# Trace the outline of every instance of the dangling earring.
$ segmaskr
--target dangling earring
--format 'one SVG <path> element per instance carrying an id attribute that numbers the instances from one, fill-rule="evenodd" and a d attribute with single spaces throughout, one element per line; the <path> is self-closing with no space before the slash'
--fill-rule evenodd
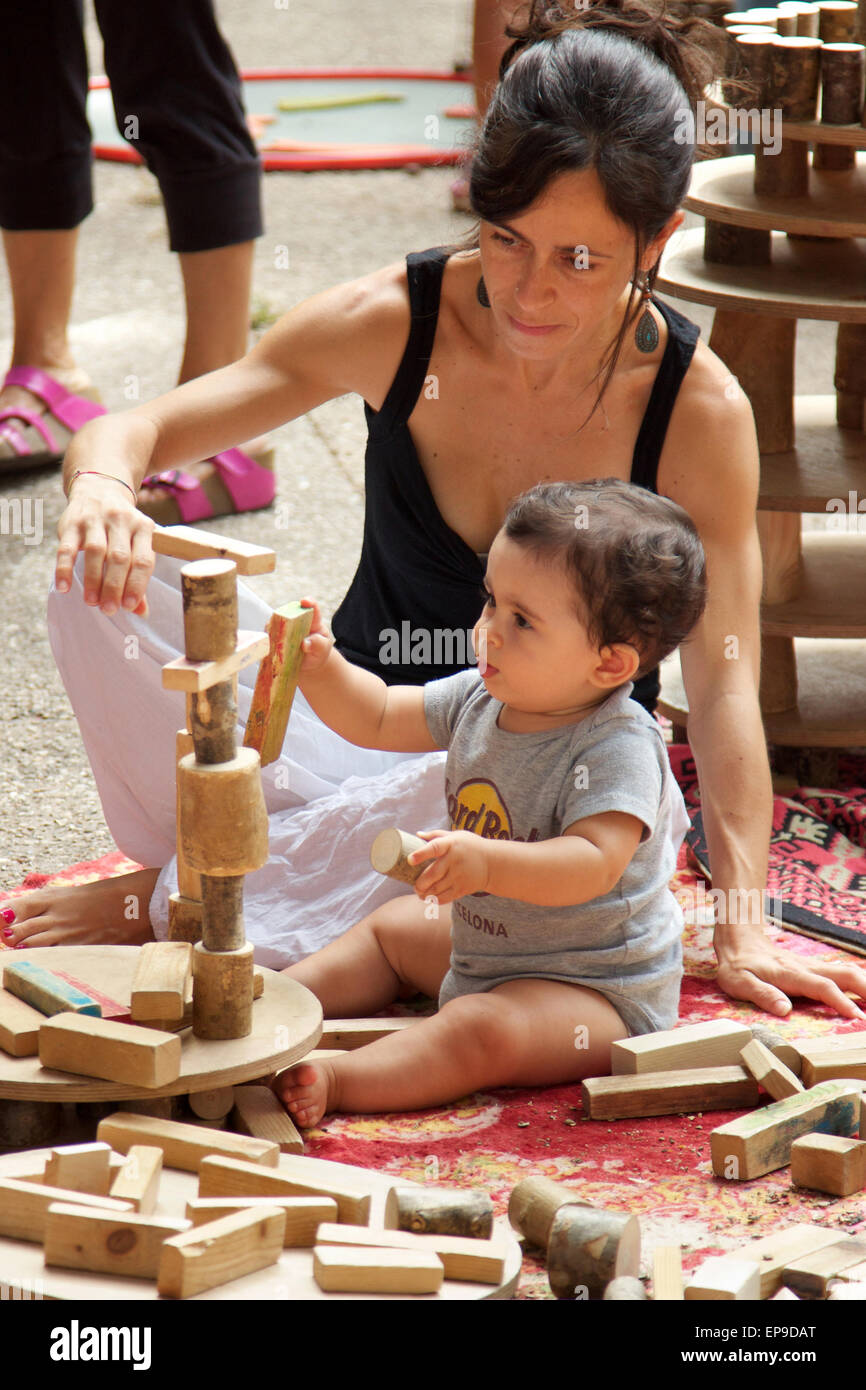
<path id="1" fill-rule="evenodd" d="M 491 306 L 483 276 L 477 282 L 476 293 L 477 299 L 480 305 L 485 308 L 490 308 Z"/>
<path id="2" fill-rule="evenodd" d="M 635 335 L 635 342 L 639 351 L 648 354 L 655 351 L 659 343 L 659 331 L 650 309 L 650 291 L 647 279 L 645 277 L 642 294 L 642 310 L 637 325 Z"/>

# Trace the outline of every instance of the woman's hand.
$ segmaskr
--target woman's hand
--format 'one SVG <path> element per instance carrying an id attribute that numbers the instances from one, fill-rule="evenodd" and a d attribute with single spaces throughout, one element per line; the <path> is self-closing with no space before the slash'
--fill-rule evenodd
<path id="1" fill-rule="evenodd" d="M 800 956 L 772 944 L 757 927 L 749 927 L 728 945 L 719 942 L 717 930 L 716 946 L 719 962 L 717 983 L 732 998 L 744 1000 L 779 1017 L 787 1017 L 792 1008 L 790 996 L 813 999 L 824 1004 L 846 1018 L 865 1019 L 866 1015 L 844 991 L 849 991 L 861 999 L 866 999 L 866 969 L 852 963 L 828 962 Z"/>
<path id="2" fill-rule="evenodd" d="M 89 475 L 75 479 L 67 505 L 58 523 L 58 546 L 55 580 L 57 591 L 69 592 L 76 556 L 84 552 L 84 601 L 112 616 L 120 607 L 145 617 L 148 609 L 145 591 L 154 563 L 151 539 L 154 529 L 154 522 L 135 508 L 130 491 L 118 478 Z"/>
<path id="3" fill-rule="evenodd" d="M 411 852 L 407 862 L 414 866 L 429 860 L 433 861 L 415 883 L 415 891 L 419 897 L 435 896 L 441 905 L 462 896 L 486 890 L 488 880 L 489 867 L 483 839 L 471 832 L 436 829 L 418 833 L 420 838 L 430 841 L 429 847 Z"/>
<path id="4" fill-rule="evenodd" d="M 324 665 L 334 645 L 334 640 L 329 628 L 322 618 L 318 604 L 310 598 L 306 597 L 300 600 L 301 606 L 313 609 L 313 618 L 309 634 L 302 644 L 303 659 L 300 668 L 300 674 L 305 677 L 321 669 Z"/>

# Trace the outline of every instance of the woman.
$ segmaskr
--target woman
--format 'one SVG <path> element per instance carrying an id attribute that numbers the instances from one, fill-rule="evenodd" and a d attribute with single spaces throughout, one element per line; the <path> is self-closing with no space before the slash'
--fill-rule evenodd
<path id="1" fill-rule="evenodd" d="M 650 297 L 662 247 L 680 224 L 693 151 L 676 139 L 685 106 L 701 97 L 706 74 L 679 21 L 660 22 L 637 7 L 566 11 L 534 4 L 527 27 L 508 53 L 471 170 L 471 196 L 481 224 L 477 247 L 425 253 L 317 296 L 289 312 L 244 360 L 133 411 L 86 424 L 68 453 L 64 474 L 71 501 L 60 522 L 56 588 L 73 599 L 52 598 L 58 653 L 117 842 L 144 863 L 161 863 L 173 845 L 173 731 L 180 718 L 121 656 L 125 632 L 142 632 L 142 652 L 156 665 L 180 647 L 175 567 L 161 563 L 147 593 L 154 603 L 150 626 L 138 624 L 152 570 L 151 523 L 133 508 L 135 491 L 146 474 L 202 458 L 353 390 L 366 401 L 369 430 L 365 540 L 358 574 L 332 625 L 340 648 L 352 659 L 393 681 L 426 680 L 463 664 L 393 649 L 389 632 L 466 631 L 478 616 L 485 555 L 511 497 L 538 481 L 616 476 L 668 495 L 693 516 L 707 553 L 710 601 L 682 659 L 715 889 L 752 892 L 765 886 L 772 792 L 757 696 L 761 562 L 755 522 L 759 458 L 750 406 L 721 362 L 699 343 L 694 325 Z M 247 931 L 261 949 L 276 919 L 287 920 L 300 954 L 345 929 L 391 892 L 363 874 L 364 850 L 383 823 L 416 828 L 442 823 L 442 754 L 411 761 L 333 744 L 300 702 L 293 714 L 284 752 L 287 787 L 265 771 L 274 858 L 246 887 Z M 780 1015 L 790 1012 L 789 993 L 820 999 L 848 1017 L 863 1016 L 843 989 L 866 998 L 866 974 L 853 965 L 805 964 L 766 942 L 759 923 L 717 926 L 718 981 L 727 992 Z M 148 919 L 123 920 L 122 896 L 150 898 L 155 872 L 72 892 L 23 898 L 11 940 L 34 945 L 90 939 L 144 939 Z M 161 933 L 170 874 L 163 873 L 149 907 Z M 650 676 L 633 692 L 651 708 L 656 692 Z M 241 626 L 258 626 L 254 603 L 245 597 Z M 83 600 L 110 617 L 84 622 Z M 114 688 L 95 678 L 104 661 Z M 302 927 L 319 912 L 310 940 Z"/>

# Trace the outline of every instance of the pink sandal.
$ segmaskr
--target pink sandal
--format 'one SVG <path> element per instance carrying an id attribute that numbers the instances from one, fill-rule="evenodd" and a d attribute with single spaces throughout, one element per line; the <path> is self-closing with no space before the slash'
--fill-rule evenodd
<path id="1" fill-rule="evenodd" d="M 195 522 L 219 516 L 256 510 L 270 506 L 274 500 L 276 487 L 272 466 L 273 450 L 265 450 L 255 458 L 237 448 L 231 448 L 207 460 L 215 466 L 212 476 L 200 479 L 178 469 L 150 475 L 143 480 L 141 486 L 163 491 L 165 495 L 147 503 L 139 501 L 138 508 L 161 526 Z"/>
<path id="2" fill-rule="evenodd" d="M 107 413 L 105 407 L 83 394 L 74 394 L 40 368 L 16 365 L 7 372 L 3 384 L 24 387 L 45 403 L 48 409 L 42 415 L 36 410 L 20 406 L 0 408 L 0 472 L 12 472 L 22 467 L 37 467 L 60 462 L 72 437 L 88 420 Z"/>

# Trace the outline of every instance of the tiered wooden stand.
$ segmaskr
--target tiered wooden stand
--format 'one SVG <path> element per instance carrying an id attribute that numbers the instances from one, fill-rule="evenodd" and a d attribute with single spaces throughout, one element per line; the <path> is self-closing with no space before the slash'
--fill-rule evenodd
<path id="1" fill-rule="evenodd" d="M 782 122 L 782 152 L 697 163 L 685 206 L 704 215 L 707 229 L 687 231 L 668 248 L 658 281 L 660 291 L 716 307 L 710 346 L 730 369 L 750 399 L 756 419 L 761 467 L 758 523 L 764 561 L 761 708 L 776 766 L 810 782 L 833 783 L 837 748 L 866 745 L 866 505 L 866 263 L 866 199 L 866 153 L 866 125 L 833 126 L 802 117 L 814 115 L 817 93 L 816 40 L 757 40 L 773 53 L 760 104 L 792 114 Z M 794 397 L 795 324 L 799 317 L 837 321 L 836 397 Z M 688 708 L 677 656 L 663 664 L 660 710 L 672 720 L 679 737 L 687 728 Z M 851 168 L 828 170 L 808 164 L 809 145 L 820 137 L 820 147 L 850 153 Z M 838 518 L 833 531 L 802 531 L 801 515 L 818 512 Z M 802 68 L 804 52 L 812 70 Z"/>

